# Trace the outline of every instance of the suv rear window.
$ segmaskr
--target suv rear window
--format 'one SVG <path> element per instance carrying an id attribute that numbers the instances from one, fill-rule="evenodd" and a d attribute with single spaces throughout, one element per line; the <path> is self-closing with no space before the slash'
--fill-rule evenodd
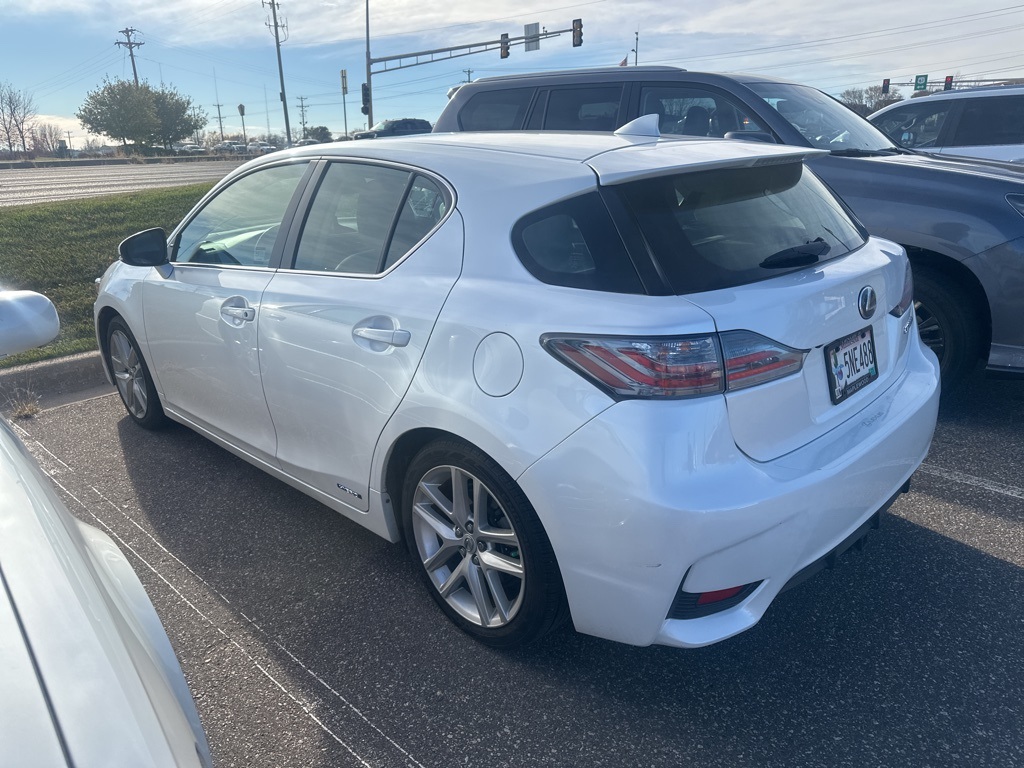
<path id="1" fill-rule="evenodd" d="M 829 190 L 798 161 L 748 168 L 714 170 L 661 177 L 623 184 L 617 188 L 636 218 L 648 246 L 675 294 L 682 294 L 727 288 L 762 280 L 847 254 L 865 243 L 865 237 Z"/>
<path id="2" fill-rule="evenodd" d="M 517 130 L 522 128 L 535 88 L 520 88 L 518 89 L 483 91 L 473 96 L 459 112 L 458 119 L 460 129 L 466 131 L 486 131 Z"/>

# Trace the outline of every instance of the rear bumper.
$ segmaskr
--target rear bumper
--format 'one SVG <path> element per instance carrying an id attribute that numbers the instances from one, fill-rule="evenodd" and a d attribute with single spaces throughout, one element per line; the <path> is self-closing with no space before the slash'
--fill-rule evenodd
<path id="1" fill-rule="evenodd" d="M 754 625 L 789 582 L 851 538 L 890 502 L 925 458 L 934 429 L 938 405 L 938 369 L 934 356 L 915 339 L 909 346 L 906 370 L 889 388 L 842 425 L 800 449 L 769 462 L 755 462 L 741 452 L 732 439 L 724 398 L 713 397 L 670 403 L 635 401 L 619 402 L 583 427 L 518 478 L 536 508 L 558 558 L 576 630 L 629 644 L 698 647 L 723 640 Z M 701 593 L 755 583 L 759 584 L 739 605 L 695 619 L 667 619 L 679 590 Z"/>

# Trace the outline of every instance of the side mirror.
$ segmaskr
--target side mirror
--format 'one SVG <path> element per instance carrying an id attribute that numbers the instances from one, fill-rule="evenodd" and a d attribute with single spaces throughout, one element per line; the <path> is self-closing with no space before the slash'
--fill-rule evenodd
<path id="1" fill-rule="evenodd" d="M 752 141 L 775 144 L 776 140 L 770 133 L 757 131 L 731 131 L 724 134 L 724 138 L 729 139 L 734 139 Z"/>
<path id="2" fill-rule="evenodd" d="M 166 232 L 161 228 L 154 228 L 139 232 L 125 239 L 119 244 L 118 251 L 120 260 L 132 266 L 149 267 L 159 266 L 168 262 Z"/>
<path id="3" fill-rule="evenodd" d="M 41 294 L 30 291 L 0 291 L 0 358 L 15 354 L 44 345 L 56 337 L 60 328 L 60 324 L 56 309 L 50 300 Z"/>

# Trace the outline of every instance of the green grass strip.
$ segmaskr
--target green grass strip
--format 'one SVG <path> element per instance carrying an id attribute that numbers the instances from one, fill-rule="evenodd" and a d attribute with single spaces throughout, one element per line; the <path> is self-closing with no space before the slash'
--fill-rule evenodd
<path id="1" fill-rule="evenodd" d="M 0 368 L 96 349 L 92 309 L 96 294 L 95 281 L 117 257 L 117 245 L 129 234 L 152 227 L 162 227 L 169 232 L 211 187 L 212 182 L 194 185 L 69 201 L 0 208 L 0 288 L 37 291 L 49 297 L 56 305 L 61 321 L 61 331 L 54 342 L 44 347 L 0 360 Z"/>

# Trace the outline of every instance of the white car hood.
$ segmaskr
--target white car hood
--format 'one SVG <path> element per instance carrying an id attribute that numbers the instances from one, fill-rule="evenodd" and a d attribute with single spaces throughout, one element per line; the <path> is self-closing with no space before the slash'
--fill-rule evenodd
<path id="1" fill-rule="evenodd" d="M 0 418 L 0 692 L 0 766 L 154 766 L 209 765 L 209 749 L 193 703 L 166 635 L 139 581 L 120 551 L 105 534 L 72 518 L 36 464 L 6 423 Z"/>

